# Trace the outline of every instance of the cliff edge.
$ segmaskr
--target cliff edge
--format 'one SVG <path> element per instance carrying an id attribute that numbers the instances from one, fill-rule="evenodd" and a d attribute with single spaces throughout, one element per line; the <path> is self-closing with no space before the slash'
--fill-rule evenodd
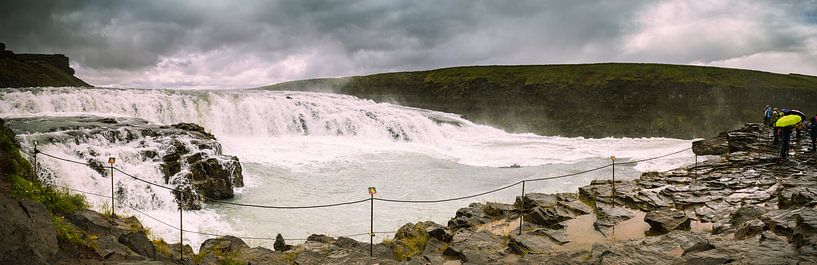
<path id="1" fill-rule="evenodd" d="M 74 70 L 69 65 L 69 58 L 62 54 L 16 54 L 12 51 L 6 50 L 5 44 L 0 43 L 0 87 L 49 87 L 72 86 L 88 87 L 92 85 L 74 76 Z"/>

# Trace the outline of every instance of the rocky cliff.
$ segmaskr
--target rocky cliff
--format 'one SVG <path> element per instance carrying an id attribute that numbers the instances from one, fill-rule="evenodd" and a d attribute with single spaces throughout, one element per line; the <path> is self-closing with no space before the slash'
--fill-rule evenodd
<path id="1" fill-rule="evenodd" d="M 153 178 L 151 172 L 128 172 L 164 186 L 182 190 L 187 196 L 175 195 L 176 199 L 181 200 L 185 209 L 200 209 L 203 201 L 233 198 L 233 188 L 243 187 L 242 167 L 237 157 L 222 154 L 222 148 L 215 138 L 198 125 L 185 123 L 163 126 L 154 125 L 140 119 L 128 118 L 104 118 L 89 116 L 71 117 L 14 118 L 6 120 L 9 127 L 30 141 L 39 141 L 39 150 L 48 150 L 77 158 L 99 175 L 93 177 L 108 178 L 107 159 L 112 149 L 120 159 L 118 165 L 127 165 L 127 159 L 135 157 L 134 163 L 141 165 L 153 165 L 160 170 L 160 177 Z M 153 196 L 149 191 L 156 187 L 145 186 L 145 192 L 135 186 L 130 189 L 120 187 L 117 196 L 121 197 L 134 196 Z M 48 180 L 63 172 L 53 172 L 44 167 L 39 177 Z"/>
<path id="2" fill-rule="evenodd" d="M 6 50 L 5 44 L 0 43 L 0 87 L 55 87 L 66 86 L 87 87 L 91 85 L 74 76 L 74 71 L 69 65 L 69 58 L 61 54 L 16 54 L 12 51 Z"/>
<path id="3" fill-rule="evenodd" d="M 746 122 L 762 121 L 762 107 L 767 104 L 778 107 L 801 109 L 810 115 L 817 112 L 817 77 L 793 74 L 785 75 L 756 71 L 710 67 L 651 64 L 588 64 L 583 65 L 480 66 L 476 67 L 461 67 L 415 72 L 390 73 L 342 78 L 319 79 L 288 82 L 265 87 L 260 89 L 318 91 L 342 93 L 383 102 L 392 102 L 409 106 L 462 114 L 467 119 L 517 132 L 532 132 L 543 135 L 598 137 L 618 136 L 639 137 L 658 136 L 680 138 L 712 137 L 719 132 L 735 129 Z"/>

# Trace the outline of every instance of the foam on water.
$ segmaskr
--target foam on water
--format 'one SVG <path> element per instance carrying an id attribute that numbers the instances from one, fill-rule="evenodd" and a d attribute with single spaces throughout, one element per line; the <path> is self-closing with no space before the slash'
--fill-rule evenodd
<path id="1" fill-rule="evenodd" d="M 528 178 L 574 172 L 609 163 L 609 156 L 614 155 L 621 161 L 644 159 L 677 151 L 689 147 L 691 141 L 662 138 L 613 138 L 595 139 L 548 137 L 531 134 L 511 134 L 498 129 L 473 123 L 454 114 L 411 108 L 335 94 L 279 91 L 188 91 L 121 89 L 35 88 L 0 92 L 0 117 L 86 115 L 136 117 L 160 124 L 191 122 L 200 124 L 213 133 L 224 146 L 224 154 L 238 155 L 244 167 L 246 188 L 238 191 L 236 201 L 273 205 L 304 205 L 360 199 L 367 186 L 376 185 L 384 198 L 435 199 L 480 192 Z M 359 220 L 368 213 L 365 205 L 304 211 L 264 211 L 220 205 L 207 205 L 204 210 L 186 212 L 185 227 L 204 232 L 250 234 L 256 236 L 272 236 L 280 231 L 290 238 L 301 238 L 312 232 L 338 235 L 365 232 L 368 220 Z M 429 219 L 443 223 L 459 208 L 471 201 L 490 200 L 510 202 L 518 192 L 509 190 L 467 201 L 430 205 L 405 205 L 386 207 L 378 212 L 377 230 L 394 230 L 405 222 Z M 141 162 L 135 147 L 99 141 L 73 145 L 52 145 L 44 147 L 50 152 L 75 158 L 77 151 L 92 146 L 104 154 L 118 157 L 124 170 L 154 180 L 162 179 L 158 163 Z M 140 199 L 129 203 L 171 224 L 178 224 L 178 217 L 171 193 L 162 191 L 144 192 L 145 186 L 134 182 L 123 184 L 131 194 L 144 193 Z M 107 194 L 111 191 L 102 178 L 85 176 L 100 175 L 86 167 L 50 161 L 45 165 L 60 177 L 55 182 L 74 188 Z M 668 169 L 692 163 L 692 152 L 688 151 L 676 156 L 646 162 L 621 169 L 622 178 L 635 178 L 639 171 Z M 595 178 L 605 178 L 609 173 L 602 172 L 530 185 L 530 192 L 569 192 Z M 149 218 L 139 218 L 158 234 L 173 242 L 178 232 Z M 204 239 L 190 233 L 187 240 L 195 246 Z M 497 168 L 516 164 L 524 167 L 517 169 Z M 92 201 L 99 208 L 106 200 Z"/>

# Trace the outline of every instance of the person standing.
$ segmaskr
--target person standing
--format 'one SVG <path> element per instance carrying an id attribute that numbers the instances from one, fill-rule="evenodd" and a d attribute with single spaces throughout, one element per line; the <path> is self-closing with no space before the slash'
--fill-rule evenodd
<path id="1" fill-rule="evenodd" d="M 817 153 L 817 113 L 815 116 L 810 119 L 810 131 L 811 141 L 812 151 L 813 153 Z"/>
<path id="2" fill-rule="evenodd" d="M 783 116 L 783 113 L 776 108 L 775 109 L 774 107 L 772 116 L 770 121 L 771 123 L 772 132 L 773 136 L 773 145 L 778 145 L 779 141 L 780 128 L 776 127 L 775 124 L 779 118 Z"/>
<path id="3" fill-rule="evenodd" d="M 766 105 L 764 109 L 764 124 L 767 126 L 771 126 L 773 127 L 771 123 L 771 119 L 773 112 L 772 108 L 768 105 Z"/>
<path id="4" fill-rule="evenodd" d="M 805 121 L 804 120 L 796 124 L 795 125 L 794 127 L 796 131 L 796 141 L 799 143 L 801 139 L 801 131 L 806 129 L 805 125 Z"/>
<path id="5" fill-rule="evenodd" d="M 786 126 L 781 128 L 780 143 L 781 141 L 781 161 L 787 161 L 787 158 L 789 150 L 789 145 L 793 126 L 789 125 L 791 126 Z"/>

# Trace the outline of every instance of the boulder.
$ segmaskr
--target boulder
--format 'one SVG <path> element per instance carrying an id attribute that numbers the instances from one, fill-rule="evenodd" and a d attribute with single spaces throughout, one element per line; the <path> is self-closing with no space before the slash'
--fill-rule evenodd
<path id="1" fill-rule="evenodd" d="M 468 228 L 483 224 L 488 223 L 492 221 L 491 217 L 487 215 L 484 211 L 485 205 L 480 203 L 471 203 L 468 207 L 464 208 L 460 208 L 456 213 L 455 217 L 448 221 L 448 226 L 454 228 Z"/>
<path id="2" fill-rule="evenodd" d="M 729 146 L 726 133 L 722 133 L 717 136 L 709 139 L 694 141 L 692 144 L 692 148 L 693 152 L 697 155 L 720 155 L 725 154 L 729 152 Z"/>
<path id="3" fill-rule="evenodd" d="M 51 217 L 44 205 L 28 200 L 18 200 L 11 198 L 4 192 L 0 192 L 0 221 L 4 225 L 0 225 L 0 260 L 0 264 L 51 264 L 56 263 L 59 248 L 56 231 L 52 222 Z"/>
<path id="4" fill-rule="evenodd" d="M 190 173 L 185 176 L 188 180 L 190 180 L 193 186 L 199 193 L 207 198 L 218 199 L 232 198 L 234 196 L 232 182 L 232 177 L 224 169 L 221 163 L 215 158 L 208 158 L 208 159 L 197 161 L 191 164 L 190 165 Z"/>
<path id="5" fill-rule="evenodd" d="M 238 256 L 240 260 L 245 261 L 249 264 L 258 265 L 287 265 L 292 263 L 287 260 L 285 254 L 261 247 L 253 247 L 255 248 L 246 249 L 240 252 Z"/>
<path id="6" fill-rule="evenodd" d="M 523 196 L 517 196 L 513 206 L 517 209 L 529 210 L 535 207 L 539 207 L 548 208 L 556 206 L 558 202 L 558 197 L 553 194 L 534 193 L 530 193 Z"/>
<path id="7" fill-rule="evenodd" d="M 630 219 L 634 217 L 634 215 L 631 211 L 626 209 L 622 207 L 610 207 L 603 204 L 598 205 L 605 205 L 601 207 L 597 207 L 598 210 L 597 213 L 598 218 L 593 225 L 595 229 L 601 233 L 606 236 L 612 234 L 614 226 L 619 223 Z"/>
<path id="8" fill-rule="evenodd" d="M 491 202 L 487 202 L 484 211 L 488 216 L 495 217 L 506 217 L 510 215 L 514 210 L 514 206 L 510 204 L 499 203 Z"/>
<path id="9" fill-rule="evenodd" d="M 740 240 L 748 238 L 753 237 L 762 233 L 765 229 L 765 223 L 758 219 L 753 219 L 739 224 L 733 227 L 735 230 L 735 238 Z"/>
<path id="10" fill-rule="evenodd" d="M 447 256 L 462 260 L 464 262 L 468 262 L 476 264 L 484 264 L 496 261 L 500 258 L 502 252 L 507 246 L 500 237 L 495 235 L 488 231 L 483 230 L 476 232 L 468 230 L 458 230 L 454 237 L 446 250 L 442 253 Z"/>
<path id="11" fill-rule="evenodd" d="M 239 238 L 232 236 L 222 236 L 224 237 L 219 237 L 205 240 L 202 244 L 199 251 L 201 253 L 214 252 L 225 253 L 236 253 L 250 248 L 244 241 Z"/>
<path id="12" fill-rule="evenodd" d="M 513 251 L 518 254 L 539 254 L 546 253 L 553 247 L 551 246 L 557 245 L 553 240 L 548 237 L 535 235 L 527 233 L 523 233 L 522 235 L 511 234 L 508 246 Z"/>
<path id="13" fill-rule="evenodd" d="M 147 237 L 143 232 L 132 232 L 130 233 L 121 235 L 118 239 L 118 242 L 126 246 L 130 249 L 137 254 L 154 260 L 157 256 L 155 247 L 151 241 Z"/>
<path id="14" fill-rule="evenodd" d="M 450 242 L 453 236 L 452 232 L 450 228 L 439 225 L 435 223 L 434 225 L 427 226 L 426 229 L 430 237 L 435 238 L 443 242 Z"/>
<path id="15" fill-rule="evenodd" d="M 286 243 L 282 235 L 279 232 L 276 237 L 274 244 L 274 249 L 279 252 L 284 252 L 288 251 L 292 249 L 292 246 L 287 244 Z"/>
<path id="16" fill-rule="evenodd" d="M 561 222 L 574 218 L 575 214 L 561 207 L 553 207 L 549 208 L 535 207 L 531 212 L 525 215 L 525 221 L 538 225 L 550 228 L 558 229 L 562 227 Z"/>
<path id="17" fill-rule="evenodd" d="M 730 217 L 730 221 L 733 225 L 737 225 L 745 222 L 753 220 L 758 219 L 766 213 L 765 209 L 761 207 L 753 205 L 750 205 L 741 207 L 733 213 L 732 213 Z"/>
<path id="18" fill-rule="evenodd" d="M 690 225 L 691 221 L 686 214 L 682 211 L 675 210 L 674 208 L 661 208 L 648 212 L 643 220 L 649 224 L 651 228 L 649 232 L 651 234 L 664 234 L 674 230 L 690 230 Z"/>
<path id="19" fill-rule="evenodd" d="M 779 208 L 784 209 L 795 207 L 801 207 L 814 206 L 817 202 L 817 188 L 813 187 L 798 186 L 781 190 L 779 197 Z"/>
<path id="20" fill-rule="evenodd" d="M 334 244 L 334 243 L 336 240 L 334 238 L 324 235 L 313 234 L 307 237 L 307 241 L 318 242 L 329 244 Z"/>

